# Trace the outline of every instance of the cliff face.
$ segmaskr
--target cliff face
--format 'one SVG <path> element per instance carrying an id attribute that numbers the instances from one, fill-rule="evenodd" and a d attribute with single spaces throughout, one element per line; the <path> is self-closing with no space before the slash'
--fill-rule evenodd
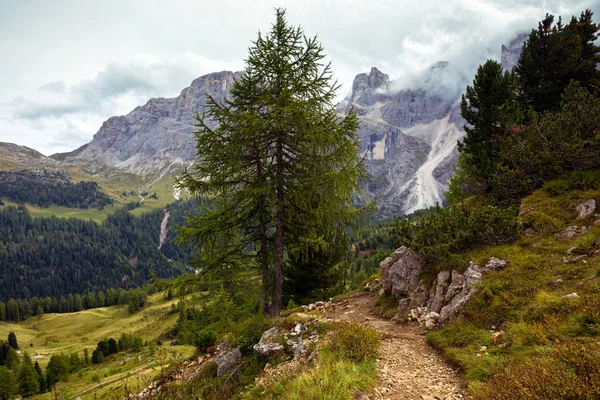
<path id="1" fill-rule="evenodd" d="M 70 153 L 56 154 L 52 158 L 70 163 L 83 163 L 91 165 L 90 170 L 99 169 L 105 166 L 117 168 L 140 175 L 162 173 L 176 170 L 189 164 L 195 156 L 194 119 L 196 112 L 202 113 L 209 93 L 217 100 L 221 100 L 230 90 L 234 81 L 242 73 L 225 71 L 206 75 L 194 80 L 189 88 L 184 89 L 178 97 L 166 99 L 162 98 L 150 99 L 145 105 L 137 107 L 127 115 L 109 118 L 95 135 L 91 142 Z"/>
<path id="2" fill-rule="evenodd" d="M 457 156 L 456 143 L 463 135 L 462 123 L 457 106 L 458 99 L 443 98 L 434 90 L 436 81 L 448 64 L 441 62 L 432 66 L 421 85 L 422 89 L 392 91 L 393 84 L 387 75 L 373 67 L 368 74 L 358 74 L 353 82 L 352 92 L 339 107 L 338 111 L 343 114 L 353 110 L 360 116 L 361 126 L 358 132 L 371 177 L 366 189 L 373 198 L 378 199 L 380 216 L 387 217 L 409 212 L 443 203 L 445 190 L 452 172 L 451 168 Z"/>
<path id="3" fill-rule="evenodd" d="M 523 46 L 525 42 L 529 37 L 529 33 L 522 33 L 513 39 L 506 45 L 502 45 L 501 50 L 501 64 L 505 70 L 511 70 L 517 63 L 521 53 Z"/>

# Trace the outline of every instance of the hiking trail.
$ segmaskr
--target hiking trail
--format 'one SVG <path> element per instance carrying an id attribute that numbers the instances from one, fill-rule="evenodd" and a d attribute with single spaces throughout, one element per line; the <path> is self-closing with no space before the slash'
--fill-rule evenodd
<path id="1" fill-rule="evenodd" d="M 377 364 L 379 384 L 372 394 L 365 397 L 369 399 L 402 400 L 453 400 L 464 399 L 464 386 L 460 376 L 437 352 L 426 343 L 424 332 L 421 328 L 415 325 L 398 324 L 390 320 L 378 315 L 374 311 L 375 293 L 366 293 L 335 301 L 327 311 L 327 315 L 332 319 L 346 321 L 353 320 L 379 331 L 382 335 L 382 343 Z"/>

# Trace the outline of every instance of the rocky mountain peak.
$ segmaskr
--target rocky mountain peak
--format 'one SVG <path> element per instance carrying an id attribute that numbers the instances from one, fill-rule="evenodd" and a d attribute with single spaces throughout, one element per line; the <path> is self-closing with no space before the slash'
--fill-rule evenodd
<path id="1" fill-rule="evenodd" d="M 351 103 L 362 105 L 368 105 L 377 102 L 390 87 L 390 80 L 388 75 L 383 73 L 375 67 L 372 67 L 369 73 L 362 73 L 355 76 L 352 87 L 352 93 L 348 101 Z"/>

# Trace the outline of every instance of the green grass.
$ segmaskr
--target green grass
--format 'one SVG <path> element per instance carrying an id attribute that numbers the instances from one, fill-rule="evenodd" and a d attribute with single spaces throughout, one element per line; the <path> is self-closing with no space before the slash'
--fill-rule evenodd
<path id="1" fill-rule="evenodd" d="M 468 382 L 471 394 L 477 398 L 488 398 L 482 394 L 493 392 L 495 378 L 505 370 L 512 371 L 503 382 L 518 381 L 516 371 L 522 371 L 525 365 L 545 365 L 545 369 L 535 370 L 541 379 L 549 379 L 549 373 L 563 374 L 564 359 L 557 355 L 564 345 L 587 348 L 600 339 L 600 279 L 596 276 L 600 270 L 600 256 L 589 257 L 594 241 L 600 237 L 600 226 L 594 226 L 583 235 L 574 239 L 558 238 L 553 235 L 570 225 L 592 225 L 596 217 L 592 216 L 584 220 L 577 220 L 576 205 L 591 198 L 600 199 L 600 189 L 571 190 L 568 181 L 552 186 L 552 190 L 540 189 L 522 201 L 520 217 L 523 229 L 531 227 L 538 233 L 535 237 L 523 238 L 512 244 L 479 249 L 455 256 L 458 262 L 467 265 L 470 259 L 480 266 L 493 256 L 506 260 L 509 265 L 505 270 L 487 274 L 479 284 L 476 293 L 463 309 L 460 318 L 438 331 L 429 333 L 427 337 L 430 344 L 441 351 L 451 363 L 461 368 Z M 578 246 L 574 253 L 589 256 L 575 263 L 562 262 L 568 249 Z M 491 327 L 506 332 L 502 343 L 492 344 Z M 563 295 L 576 292 L 581 298 L 573 300 L 563 299 Z M 514 383 L 514 388 L 501 391 L 505 394 L 516 388 L 519 383 Z M 508 397 L 492 397 L 502 399 Z"/>
<path id="2" fill-rule="evenodd" d="M 335 353 L 326 350 L 319 353 L 319 363 L 315 368 L 306 370 L 293 378 L 288 377 L 280 380 L 271 388 L 267 391 L 257 391 L 248 396 L 249 399 L 265 399 L 270 398 L 274 399 L 307 400 L 338 399 L 349 399 L 356 398 L 357 393 L 368 391 L 375 386 L 377 379 L 376 365 L 374 361 L 353 362 L 339 358 Z"/>
<path id="3" fill-rule="evenodd" d="M 127 203 L 140 201 L 138 190 L 148 192 L 141 206 L 131 211 L 132 215 L 139 215 L 157 208 L 163 208 L 168 204 L 175 201 L 173 187 L 175 176 L 165 175 L 155 182 L 149 183 L 139 175 L 118 171 L 111 171 L 107 173 L 101 173 L 93 176 L 85 172 L 82 166 L 68 168 L 72 182 L 87 181 L 94 181 L 99 184 L 100 190 L 112 198 L 115 204 L 108 206 L 102 210 L 94 209 L 82 209 L 59 206 L 51 206 L 45 208 L 30 204 L 24 204 L 33 217 L 48 217 L 53 216 L 65 218 L 76 218 L 101 222 L 116 210 Z M 0 170 L 17 170 L 23 169 L 13 165 L 0 165 Z M 3 199 L 1 200 L 7 205 L 17 205 L 16 203 Z M 149 198 L 153 193 L 157 194 L 157 199 Z M 190 197 L 184 191 L 182 198 Z M 121 195 L 125 192 L 126 196 Z M 130 194 L 132 190 L 134 194 Z"/>
<path id="4" fill-rule="evenodd" d="M 10 331 L 15 331 L 21 348 L 36 359 L 44 370 L 51 354 L 79 352 L 80 356 L 86 347 L 90 355 L 98 342 L 107 336 L 117 338 L 123 333 L 135 334 L 145 339 L 149 343 L 139 352 L 123 352 L 107 357 L 103 363 L 91 365 L 80 371 L 70 375 L 68 381 L 59 383 L 58 389 L 60 393 L 68 397 L 76 397 L 90 387 L 101 384 L 98 388 L 83 395 L 82 399 L 124 397 L 125 384 L 130 390 L 138 391 L 159 376 L 162 368 L 167 368 L 175 362 L 183 361 L 195 353 L 196 349 L 192 346 L 155 346 L 158 337 L 176 323 L 178 313 L 170 313 L 171 307 L 177 300 L 164 300 L 164 293 L 158 293 L 150 296 L 148 306 L 135 314 L 128 314 L 126 306 L 116 306 L 101 308 L 66 314 L 48 314 L 17 323 L 0 323 L 0 337 L 7 337 Z M 49 399 L 53 397 L 50 393 L 31 397 L 37 399 Z"/>
<path id="5" fill-rule="evenodd" d="M 149 305 L 135 314 L 129 314 L 126 305 L 92 309 L 74 313 L 60 314 L 46 314 L 39 317 L 32 317 L 25 321 L 17 323 L 0 323 L 0 337 L 5 339 L 10 331 L 14 331 L 17 336 L 20 346 L 32 356 L 43 356 L 37 360 L 43 368 L 46 365 L 51 354 L 81 352 L 87 347 L 90 353 L 95 347 L 97 342 L 106 337 L 118 338 L 123 332 L 137 335 L 149 341 L 155 341 L 167 329 L 175 324 L 178 315 L 170 312 L 171 307 L 177 300 L 164 301 L 164 293 L 159 293 L 149 297 Z"/>

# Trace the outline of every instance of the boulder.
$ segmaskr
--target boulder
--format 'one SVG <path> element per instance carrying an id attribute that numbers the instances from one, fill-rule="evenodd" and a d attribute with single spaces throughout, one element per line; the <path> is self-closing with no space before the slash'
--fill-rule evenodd
<path id="1" fill-rule="evenodd" d="M 264 332 L 259 342 L 253 346 L 253 350 L 258 354 L 266 357 L 270 357 L 285 354 L 285 349 L 283 345 L 275 342 L 276 337 L 278 336 L 278 332 L 277 328 L 271 328 Z"/>
<path id="2" fill-rule="evenodd" d="M 391 294 L 393 296 L 408 296 L 419 286 L 420 276 L 423 270 L 423 264 L 416 253 L 403 246 L 395 251 L 391 256 L 387 258 L 380 264 L 381 272 L 381 279 L 385 293 Z"/>
<path id="3" fill-rule="evenodd" d="M 430 312 L 423 317 L 424 325 L 424 326 L 426 330 L 432 330 L 436 328 L 437 327 L 440 316 L 440 314 L 436 312 Z"/>
<path id="4" fill-rule="evenodd" d="M 238 348 L 229 349 L 229 342 L 224 342 L 219 345 L 219 355 L 216 357 L 215 362 L 217 365 L 217 376 L 222 376 L 232 370 L 240 363 L 242 356 L 240 349 Z"/>
<path id="5" fill-rule="evenodd" d="M 582 219 L 587 217 L 596 211 L 597 207 L 597 204 L 595 199 L 590 199 L 585 202 L 578 205 L 576 209 L 579 214 L 578 215 L 578 219 Z"/>
<path id="6" fill-rule="evenodd" d="M 504 260 L 499 259 L 495 257 L 491 257 L 487 263 L 485 265 L 484 269 L 487 271 L 496 271 L 505 269 L 508 263 Z"/>

